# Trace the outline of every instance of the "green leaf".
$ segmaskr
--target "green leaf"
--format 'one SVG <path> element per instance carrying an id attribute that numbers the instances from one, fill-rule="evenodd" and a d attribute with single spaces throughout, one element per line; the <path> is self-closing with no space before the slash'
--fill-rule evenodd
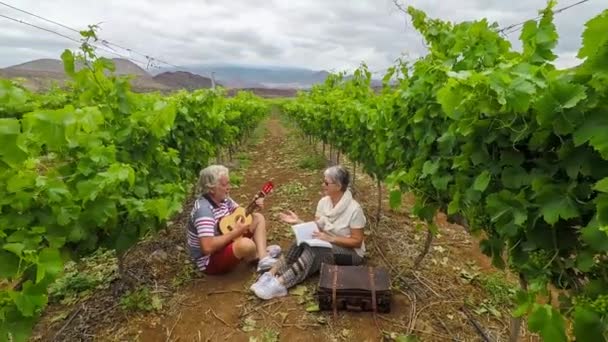
<path id="1" fill-rule="evenodd" d="M 543 125 L 552 123 L 558 115 L 564 115 L 563 111 L 566 109 L 572 108 L 578 104 L 581 101 L 587 98 L 586 89 L 584 86 L 577 84 L 572 84 L 564 80 L 560 80 L 551 84 L 549 89 L 538 101 L 536 105 L 538 112 L 537 120 L 539 124 Z"/>
<path id="2" fill-rule="evenodd" d="M 591 252 L 583 250 L 577 255 L 576 262 L 577 267 L 580 271 L 585 272 L 589 272 L 594 265 L 595 264 L 594 260 L 594 256 Z"/>
<path id="3" fill-rule="evenodd" d="M 539 189 L 541 191 L 536 198 L 536 202 L 540 208 L 545 221 L 551 225 L 557 223 L 560 218 L 567 219 L 578 217 L 579 213 L 578 207 L 575 202 L 567 192 L 561 191 L 560 187 L 548 185 L 545 185 Z"/>
<path id="4" fill-rule="evenodd" d="M 516 305 L 516 309 L 512 312 L 514 317 L 521 317 L 528 313 L 532 306 L 536 302 L 533 294 L 523 290 L 518 290 L 515 295 L 514 301 Z"/>
<path id="5" fill-rule="evenodd" d="M 423 164 L 423 168 L 421 178 L 425 178 L 426 176 L 435 174 L 437 171 L 439 167 L 439 161 L 432 161 L 428 160 Z"/>
<path id="6" fill-rule="evenodd" d="M 47 298 L 45 294 L 40 292 L 40 289 L 34 286 L 29 280 L 24 283 L 23 288 L 21 292 L 9 291 L 9 295 L 14 302 L 21 313 L 26 317 L 33 317 L 37 310 L 43 308 L 47 302 Z"/>
<path id="7" fill-rule="evenodd" d="M 412 209 L 412 213 L 416 216 L 427 222 L 433 222 L 437 209 L 437 207 L 433 205 L 423 202 L 417 198 L 415 203 Z"/>
<path id="8" fill-rule="evenodd" d="M 558 342 L 567 340 L 565 332 L 565 325 L 564 320 L 561 314 L 551 306 L 546 304 L 544 305 L 536 305 L 528 317 L 528 325 L 530 330 L 534 332 L 538 332 L 543 338 L 546 341 Z"/>
<path id="9" fill-rule="evenodd" d="M 73 77 L 75 73 L 75 69 L 74 56 L 70 50 L 67 49 L 61 54 L 61 58 L 63 62 L 64 66 L 64 70 L 66 74 Z"/>
<path id="10" fill-rule="evenodd" d="M 22 243 L 7 243 L 3 245 L 3 249 L 11 252 L 20 257 L 21 255 L 21 253 L 25 247 L 26 246 Z"/>
<path id="11" fill-rule="evenodd" d="M 417 336 L 415 335 L 407 334 L 409 335 L 398 335 L 395 340 L 395 342 L 418 342 L 419 340 Z"/>
<path id="12" fill-rule="evenodd" d="M 574 333 L 577 341 L 606 341 L 604 332 L 608 330 L 608 324 L 602 321 L 601 317 L 594 312 L 583 307 L 577 306 L 573 315 L 574 321 Z"/>
<path id="13" fill-rule="evenodd" d="M 307 290 L 306 286 L 302 285 L 299 285 L 297 286 L 289 291 L 289 292 L 291 295 L 302 296 L 307 292 Z"/>
<path id="14" fill-rule="evenodd" d="M 6 314 L 5 319 L 0 319 L 0 341 L 6 341 L 21 342 L 26 342 L 30 340 L 29 337 L 38 317 L 24 317 L 15 306 L 10 308 L 4 307 L 3 313 Z"/>
<path id="15" fill-rule="evenodd" d="M 603 112 L 598 110 L 598 111 L 592 113 L 587 117 L 585 119 L 581 126 L 574 132 L 573 139 L 576 146 L 579 146 L 587 142 L 596 150 L 601 154 L 604 159 L 608 159 L 608 134 L 605 133 L 608 131 L 608 116 Z"/>
<path id="16" fill-rule="evenodd" d="M 389 202 L 392 209 L 396 209 L 400 207 L 402 202 L 402 194 L 400 189 L 394 189 L 390 191 L 390 193 Z"/>
<path id="17" fill-rule="evenodd" d="M 316 303 L 312 303 L 314 304 L 311 304 L 306 307 L 306 311 L 309 312 L 316 312 L 320 311 L 319 305 Z"/>
<path id="18" fill-rule="evenodd" d="M 525 169 L 520 166 L 516 166 L 514 167 L 505 167 L 501 174 L 501 181 L 504 186 L 508 188 L 514 189 L 518 189 L 523 186 L 529 184 L 529 176 Z"/>
<path id="19" fill-rule="evenodd" d="M 44 248 L 38 256 L 37 270 L 36 283 L 40 282 L 46 275 L 52 278 L 59 274 L 63 269 L 63 261 L 60 254 L 59 250 L 54 248 Z"/>
<path id="20" fill-rule="evenodd" d="M 582 35 L 583 39 L 581 48 L 579 50 L 577 57 L 583 59 L 586 57 L 593 57 L 597 54 L 598 50 L 605 46 L 608 42 L 608 38 L 605 33 L 608 32 L 608 10 L 604 10 L 602 13 L 590 20 L 585 25 L 586 28 Z"/>
<path id="21" fill-rule="evenodd" d="M 608 193 L 608 177 L 606 177 L 596 183 L 593 189 L 599 191 Z"/>
<path id="22" fill-rule="evenodd" d="M 491 178 L 489 171 L 485 170 L 475 179 L 473 186 L 474 189 L 481 192 L 485 191 L 488 186 L 490 181 L 490 176 Z"/>
<path id="23" fill-rule="evenodd" d="M 462 97 L 457 90 L 458 90 L 458 83 L 454 80 L 449 80 L 445 86 L 437 91 L 437 100 L 441 105 L 443 110 L 447 115 L 453 119 L 457 119 L 459 116 L 457 109 L 463 101 Z"/>
<path id="24" fill-rule="evenodd" d="M 431 177 L 431 179 L 432 185 L 438 190 L 443 191 L 447 190 L 448 186 L 448 184 L 453 178 L 453 176 L 448 174 L 443 174 L 445 175 L 440 176 L 436 174 Z"/>
<path id="25" fill-rule="evenodd" d="M 4 158 L 6 162 L 13 166 L 16 166 L 20 163 L 26 160 L 28 156 L 24 149 L 19 145 L 19 138 L 21 134 L 21 125 L 19 120 L 11 118 L 0 118 L 0 147 L 0 156 Z"/>
<path id="26" fill-rule="evenodd" d="M 0 278 L 9 279 L 14 278 L 17 274 L 18 269 L 20 260 L 20 258 L 13 253 L 8 252 L 0 249 L 0 264 L 3 267 L 0 267 Z"/>
<path id="27" fill-rule="evenodd" d="M 453 195 L 452 200 L 449 204 L 447 213 L 448 215 L 452 215 L 458 213 L 460 210 L 460 208 L 461 194 L 458 192 Z"/>
<path id="28" fill-rule="evenodd" d="M 597 215 L 598 221 L 600 226 L 608 226 L 608 195 L 606 195 L 602 194 L 596 198 L 596 205 Z"/>
<path id="29" fill-rule="evenodd" d="M 552 225 L 556 223 L 560 219 L 558 218 L 567 219 L 574 218 L 579 216 L 579 212 L 577 207 L 574 201 L 568 196 L 564 195 L 563 197 L 559 198 L 555 198 L 548 202 L 543 203 L 541 207 L 541 211 L 546 222 Z"/>
<path id="30" fill-rule="evenodd" d="M 595 217 L 587 226 L 581 229 L 581 236 L 582 240 L 590 246 L 594 250 L 600 252 L 608 252 L 608 233 L 600 229 L 600 225 Z"/>
<path id="31" fill-rule="evenodd" d="M 481 251 L 492 258 L 492 264 L 496 267 L 500 269 L 504 269 L 505 265 L 502 255 L 502 251 L 504 246 L 504 242 L 499 239 L 494 238 L 490 239 L 481 240 L 480 245 Z"/>

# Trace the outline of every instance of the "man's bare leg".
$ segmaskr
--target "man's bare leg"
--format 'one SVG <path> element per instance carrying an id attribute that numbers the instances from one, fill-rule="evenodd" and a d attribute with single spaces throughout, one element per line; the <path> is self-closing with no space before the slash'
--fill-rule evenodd
<path id="1" fill-rule="evenodd" d="M 267 249 L 267 242 L 266 223 L 265 219 L 263 215 L 259 213 L 254 213 L 253 216 L 252 228 L 254 233 L 253 238 L 257 251 L 257 256 L 260 260 L 267 255 L 266 247 Z"/>
<path id="2" fill-rule="evenodd" d="M 233 249 L 233 253 L 238 259 L 246 261 L 246 262 L 254 260 L 256 256 L 256 247 L 255 242 L 250 239 L 245 237 L 241 237 L 243 238 L 238 239 L 234 242 Z"/>

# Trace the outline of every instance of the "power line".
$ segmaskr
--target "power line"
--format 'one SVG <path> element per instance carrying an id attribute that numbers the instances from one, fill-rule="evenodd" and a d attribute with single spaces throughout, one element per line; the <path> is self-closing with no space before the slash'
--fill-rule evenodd
<path id="1" fill-rule="evenodd" d="M 37 29 L 43 30 L 47 32 L 52 33 L 77 43 L 80 44 L 81 42 L 73 38 L 58 32 L 38 26 L 24 21 L 7 16 L 0 14 L 0 17 L 2 17 L 25 25 L 33 27 Z"/>
<path id="2" fill-rule="evenodd" d="M 0 17 L 19 23 L 25 25 L 50 33 L 57 35 L 61 37 L 69 40 L 78 44 L 81 44 L 82 42 L 69 36 L 68 36 L 56 31 L 39 26 L 22 20 L 14 18 L 1 14 L 0 13 Z M 103 47 L 94 44 L 88 43 L 92 46 L 96 48 L 116 55 L 121 57 L 146 66 L 146 63 L 136 59 L 123 55 L 119 53 Z"/>
<path id="3" fill-rule="evenodd" d="M 181 68 L 178 66 L 173 64 L 152 56 L 142 53 L 136 51 L 132 49 L 116 44 L 104 39 L 100 39 L 101 43 L 106 46 L 110 45 L 139 55 L 145 57 L 148 62 L 146 63 L 138 62 L 149 67 L 154 61 L 177 68 Z M 80 34 L 80 31 L 74 28 L 61 23 L 41 16 L 36 14 L 0 1 L 0 5 L 2 5 L 37 18 L 52 24 L 57 25 L 66 29 Z M 114 51 L 114 53 L 124 58 L 128 58 L 120 55 Z"/>
<path id="4" fill-rule="evenodd" d="M 522 28 L 515 28 L 523 25 L 530 20 L 537 20 L 543 17 L 541 16 L 543 15 L 539 15 L 534 18 L 525 21 L 514 24 L 512 24 L 497 31 L 499 33 L 507 35 L 511 33 L 519 31 Z M 580 5 L 589 1 L 590 0 L 582 0 L 580 1 L 572 4 L 555 10 L 554 9 L 553 14 L 558 14 L 576 6 Z"/>
<path id="5" fill-rule="evenodd" d="M 4 2 L 0 1 L 0 4 L 10 8 L 27 14 L 48 22 L 62 27 L 80 34 L 80 31 L 70 27 L 54 21 L 40 16 L 22 9 L 13 6 Z"/>

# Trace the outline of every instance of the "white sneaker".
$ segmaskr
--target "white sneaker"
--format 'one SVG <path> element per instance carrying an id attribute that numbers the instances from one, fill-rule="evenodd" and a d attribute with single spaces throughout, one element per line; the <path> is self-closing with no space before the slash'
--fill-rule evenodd
<path id="1" fill-rule="evenodd" d="M 278 245 L 269 245 L 266 250 L 269 256 L 270 256 L 273 258 L 278 258 L 280 255 L 282 250 L 280 246 Z"/>
<path id="2" fill-rule="evenodd" d="M 250 290 L 254 291 L 255 293 L 256 288 L 267 282 L 273 278 L 273 275 L 269 272 L 265 272 L 259 277 L 257 281 L 250 286 Z"/>
<path id="3" fill-rule="evenodd" d="M 276 277 L 272 277 L 272 278 L 256 287 L 253 292 L 260 298 L 266 300 L 273 299 L 271 298 L 286 296 L 288 292 L 285 286 L 280 283 Z"/>
<path id="4" fill-rule="evenodd" d="M 272 267 L 277 261 L 277 259 L 267 255 L 258 262 L 257 272 L 263 272 L 267 271 L 272 268 Z"/>

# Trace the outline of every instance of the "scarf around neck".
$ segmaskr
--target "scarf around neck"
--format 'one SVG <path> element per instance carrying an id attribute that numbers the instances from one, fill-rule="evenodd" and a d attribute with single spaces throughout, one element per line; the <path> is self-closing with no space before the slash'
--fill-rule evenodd
<path id="1" fill-rule="evenodd" d="M 334 207 L 330 209 L 326 209 L 322 212 L 318 221 L 319 226 L 323 228 L 323 230 L 329 233 L 335 233 L 334 230 L 339 227 L 335 227 L 334 223 L 350 205 L 352 201 L 352 194 L 350 190 L 346 190 L 339 201 Z"/>

